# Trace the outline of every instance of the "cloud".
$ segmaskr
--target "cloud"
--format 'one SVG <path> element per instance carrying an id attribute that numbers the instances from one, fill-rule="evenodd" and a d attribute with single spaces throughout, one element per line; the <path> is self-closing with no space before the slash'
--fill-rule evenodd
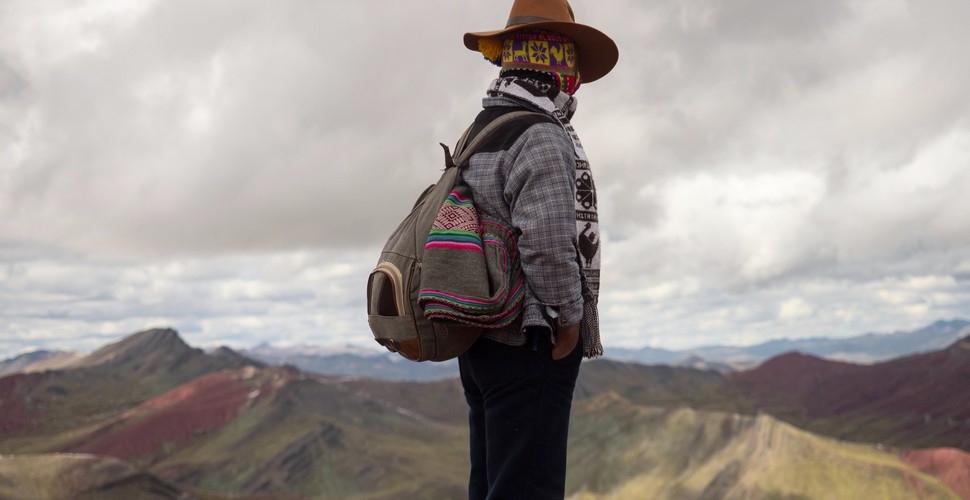
<path id="1" fill-rule="evenodd" d="M 637 154 L 610 155 L 606 186 L 610 197 L 621 200 L 607 205 L 605 227 L 618 242 L 623 270 L 645 274 L 688 271 L 730 285 L 760 284 L 794 274 L 843 273 L 849 268 L 886 272 L 918 253 L 944 247 L 963 257 L 968 249 L 960 213 L 967 211 L 966 198 L 956 193 L 970 187 L 965 166 L 970 124 L 967 119 L 968 97 L 953 82 L 969 83 L 967 70 L 942 66 L 941 59 L 967 38 L 951 28 L 953 11 L 934 6 L 915 6 L 898 2 L 824 2 L 798 7 L 759 1 L 732 3 L 703 2 L 655 3 L 646 8 L 654 17 L 642 32 L 624 32 L 627 44 L 641 47 L 640 56 L 618 71 L 626 74 L 617 85 L 631 87 L 615 96 L 616 101 L 634 96 L 632 108 L 617 106 L 617 123 L 641 138 Z M 593 152 L 612 149 L 605 136 L 594 135 Z M 930 19 L 938 18 L 944 30 L 931 28 Z"/>
<path id="2" fill-rule="evenodd" d="M 204 2 L 198 5 L 155 1 L 133 11 L 105 9 L 89 21 L 86 8 L 54 7 L 59 16 L 18 5 L 25 24 L 39 28 L 30 32 L 15 30 L 3 43 L 11 48 L 25 45 L 15 65 L 21 67 L 26 87 L 18 97 L 32 125 L 9 145 L 25 152 L 20 159 L 3 161 L 8 177 L 0 204 L 15 216 L 6 233 L 28 239 L 66 239 L 86 248 L 111 247 L 137 252 L 154 249 L 199 251 L 316 246 L 344 247 L 376 242 L 387 212 L 372 200 L 385 199 L 403 206 L 432 178 L 442 161 L 431 127 L 449 111 L 431 104 L 478 87 L 455 84 L 452 66 L 435 61 L 459 53 L 468 69 L 480 61 L 460 46 L 420 59 L 417 53 L 459 37 L 437 25 L 395 36 L 401 26 L 421 24 L 423 9 L 382 3 L 377 17 L 373 1 L 342 4 Z M 439 140 L 452 141 L 460 132 L 457 126 Z M 79 47 L 74 53 L 57 50 L 60 46 Z M 477 97 L 466 106 L 469 120 Z M 55 24 L 70 28 L 60 32 L 49 28 Z"/>
<path id="3" fill-rule="evenodd" d="M 809 317 L 814 313 L 814 308 L 804 300 L 798 297 L 794 297 L 787 300 L 779 306 L 778 317 L 781 321 Z"/>
<path id="4" fill-rule="evenodd" d="M 462 32 L 503 26 L 509 5 L 492 2 L 260 2 L 253 0 L 186 2 L 98 0 L 36 2 L 8 0 L 0 17 L 0 297 L 0 342 L 12 346 L 74 338 L 79 345 L 162 321 L 205 341 L 255 339 L 260 333 L 312 340 L 318 334 L 368 339 L 356 297 L 383 240 L 423 188 L 434 180 L 442 162 L 438 142 L 453 143 L 474 115 L 494 69 L 459 43 Z M 604 330 L 608 343 L 682 346 L 707 342 L 753 342 L 769 336 L 840 334 L 908 327 L 939 317 L 966 316 L 970 303 L 970 235 L 966 221 L 970 186 L 970 67 L 962 61 L 970 4 L 957 0 L 935 0 L 918 4 L 896 0 L 829 0 L 796 4 L 757 0 L 575 1 L 576 16 L 616 38 L 622 55 L 610 77 L 582 87 L 576 125 L 591 159 L 598 186 L 604 244 Z"/>
<path id="5" fill-rule="evenodd" d="M 205 346 L 224 345 L 245 348 L 269 339 L 289 343 L 351 343 L 375 346 L 367 335 L 362 279 L 374 264 L 368 254 L 356 255 L 321 251 L 301 251 L 269 254 L 225 255 L 218 257 L 148 260 L 98 260 L 56 253 L 33 257 L 0 255 L 0 317 L 4 317 L 4 329 L 0 339 L 0 352 L 31 348 L 91 350 L 112 339 L 152 326 L 175 326 L 191 344 Z"/>

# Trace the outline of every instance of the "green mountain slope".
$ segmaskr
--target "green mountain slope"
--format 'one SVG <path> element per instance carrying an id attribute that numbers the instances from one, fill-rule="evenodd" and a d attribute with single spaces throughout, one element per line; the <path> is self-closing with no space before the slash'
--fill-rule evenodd
<path id="1" fill-rule="evenodd" d="M 209 491 L 311 495 L 315 498 L 408 498 L 412 493 L 425 492 L 428 498 L 457 498 L 463 496 L 467 449 L 465 428 L 443 424 L 349 388 L 337 380 L 300 376 L 295 376 L 279 386 L 273 395 L 239 415 L 218 430 L 202 436 L 189 446 L 170 454 L 152 465 L 149 470 L 171 481 Z"/>
<path id="2" fill-rule="evenodd" d="M 913 469 L 897 456 L 868 445 L 848 444 L 810 434 L 765 415 L 754 417 L 686 409 L 659 409 L 636 406 L 614 394 L 607 394 L 580 405 L 573 420 L 570 464 L 569 489 L 574 500 L 603 499 L 710 499 L 733 498 L 758 499 L 851 499 L 868 498 L 891 499 L 952 499 L 960 497 L 936 479 Z"/>
<path id="3" fill-rule="evenodd" d="M 206 495 L 187 496 L 185 491 L 139 470 L 131 465 L 115 458 L 86 455 L 48 455 L 0 456 L 0 498 L 9 499 L 53 500 L 60 499 L 92 500 L 135 499 L 146 500 L 188 498 L 217 498 Z"/>

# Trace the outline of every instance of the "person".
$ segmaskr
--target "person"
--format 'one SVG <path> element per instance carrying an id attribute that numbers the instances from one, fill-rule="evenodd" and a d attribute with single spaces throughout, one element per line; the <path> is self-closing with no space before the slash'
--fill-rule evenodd
<path id="1" fill-rule="evenodd" d="M 565 493 L 567 437 L 572 397 L 582 358 L 602 355 L 597 312 L 601 242 L 595 187 L 586 154 L 570 121 L 577 107 L 576 92 L 580 85 L 598 80 L 612 70 L 618 59 L 617 45 L 598 29 L 577 23 L 567 0 L 515 0 L 505 28 L 464 34 L 464 45 L 502 69 L 489 86 L 472 130 L 477 130 L 502 113 L 523 109 L 540 112 L 539 117 L 494 137 L 468 161 L 461 173 L 478 209 L 508 222 L 518 235 L 517 242 L 526 289 L 521 316 L 514 326 L 487 332 L 459 357 L 460 376 L 469 410 L 470 452 L 469 499 L 530 499 L 563 498 Z"/>

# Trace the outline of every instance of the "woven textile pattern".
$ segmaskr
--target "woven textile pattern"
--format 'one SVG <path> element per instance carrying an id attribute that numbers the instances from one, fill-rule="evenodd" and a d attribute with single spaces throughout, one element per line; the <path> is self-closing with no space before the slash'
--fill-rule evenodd
<path id="1" fill-rule="evenodd" d="M 478 212 L 467 193 L 467 187 L 463 186 L 454 190 L 440 208 L 425 246 L 424 269 L 418 301 L 427 319 L 452 322 L 492 329 L 506 327 L 519 317 L 525 290 L 517 249 L 515 235 L 512 230 L 499 220 Z"/>
<path id="2" fill-rule="evenodd" d="M 578 70 L 577 53 L 575 45 L 569 38 L 551 33 L 540 33 L 522 32 L 507 35 L 504 40 L 501 65 L 504 71 L 513 70 L 526 70 L 543 72 L 553 76 L 560 90 L 569 94 L 574 94 L 581 84 L 581 76 Z"/>
<path id="3" fill-rule="evenodd" d="M 432 226 L 425 249 L 448 249 L 474 251 L 482 254 L 482 239 L 479 233 L 480 229 L 478 215 L 472 201 L 457 191 L 453 191 L 444 202 Z"/>

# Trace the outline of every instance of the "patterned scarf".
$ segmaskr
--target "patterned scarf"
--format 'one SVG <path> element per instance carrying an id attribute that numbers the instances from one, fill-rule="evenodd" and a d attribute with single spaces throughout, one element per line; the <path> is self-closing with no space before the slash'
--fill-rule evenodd
<path id="1" fill-rule="evenodd" d="M 577 258 L 581 268 L 582 290 L 584 301 L 584 314 L 581 327 L 584 343 L 584 356 L 588 358 L 603 355 L 603 349 L 600 338 L 597 306 L 600 281 L 600 239 L 598 223 L 596 191 L 587 157 L 577 134 L 569 121 L 577 109 L 576 98 L 555 88 L 550 84 L 535 80 L 515 77 L 500 77 L 492 82 L 488 90 L 488 96 L 499 96 L 520 102 L 530 108 L 547 113 L 558 121 L 572 141 L 576 160 L 576 195 L 575 199 L 578 237 Z"/>

